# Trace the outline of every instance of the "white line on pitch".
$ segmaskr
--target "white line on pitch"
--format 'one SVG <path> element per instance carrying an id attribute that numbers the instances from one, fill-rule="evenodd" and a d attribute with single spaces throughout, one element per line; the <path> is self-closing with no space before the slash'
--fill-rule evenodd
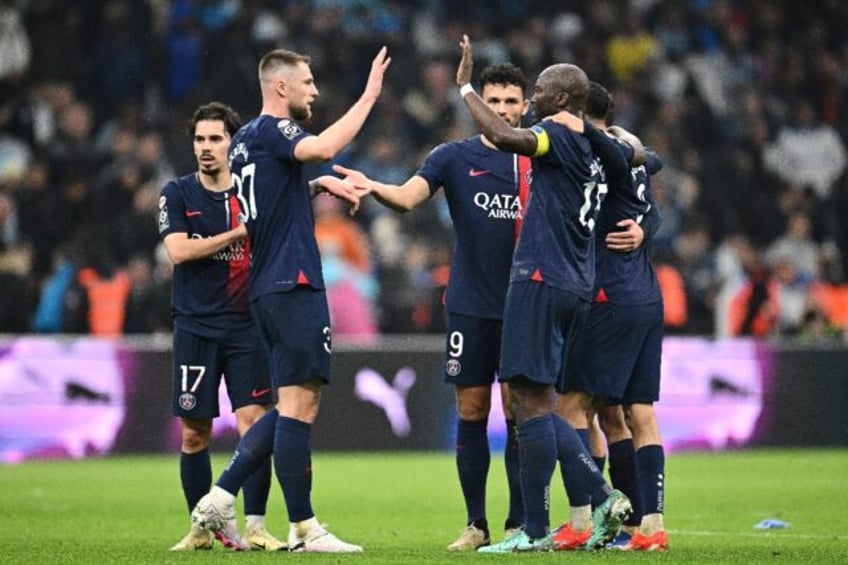
<path id="1" fill-rule="evenodd" d="M 674 534 L 696 536 L 724 536 L 747 537 L 761 537 L 766 536 L 811 539 L 829 539 L 848 540 L 848 536 L 844 535 L 812 534 L 799 534 L 787 532 L 784 530 L 776 529 L 773 531 L 764 530 L 759 532 L 728 532 L 706 531 L 674 530 L 668 530 L 670 534 Z"/>

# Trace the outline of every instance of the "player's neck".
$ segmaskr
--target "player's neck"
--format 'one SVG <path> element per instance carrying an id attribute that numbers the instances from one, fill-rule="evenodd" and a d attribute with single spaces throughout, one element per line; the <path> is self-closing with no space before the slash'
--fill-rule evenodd
<path id="1" fill-rule="evenodd" d="M 228 190 L 232 185 L 231 175 L 229 173 L 219 172 L 214 174 L 210 174 L 199 171 L 197 175 L 198 182 L 206 189 L 215 192 L 222 192 Z"/>
<path id="2" fill-rule="evenodd" d="M 587 116 L 586 119 L 591 125 L 598 129 L 602 131 L 606 131 L 607 126 L 603 120 L 601 120 Z"/>
<path id="3" fill-rule="evenodd" d="M 276 118 L 290 118 L 290 115 L 286 112 L 281 111 L 278 109 L 269 108 L 263 107 L 260 113 L 260 115 L 266 116 L 270 116 Z"/>
<path id="4" fill-rule="evenodd" d="M 278 118 L 290 118 L 291 116 L 288 105 L 281 103 L 278 99 L 266 100 L 263 103 L 260 115 L 266 115 Z"/>
<path id="5" fill-rule="evenodd" d="M 489 140 L 483 135 L 481 133 L 480 138 L 481 142 L 486 146 L 493 149 L 496 149 L 496 146 Z"/>

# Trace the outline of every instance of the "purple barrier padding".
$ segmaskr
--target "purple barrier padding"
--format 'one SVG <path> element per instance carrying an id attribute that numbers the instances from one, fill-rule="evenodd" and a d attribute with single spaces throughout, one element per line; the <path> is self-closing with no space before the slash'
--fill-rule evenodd
<path id="1" fill-rule="evenodd" d="M 0 461 L 12 463 L 36 456 L 80 457 L 108 452 L 112 448 L 125 416 L 125 400 L 122 370 L 116 345 L 111 342 L 88 339 L 82 339 L 65 344 L 52 339 L 25 337 L 16 340 L 0 350 Z"/>
<path id="2" fill-rule="evenodd" d="M 179 448 L 179 421 L 170 414 L 171 354 L 168 347 L 130 346 L 126 343 L 85 338 L 71 341 L 42 337 L 22 337 L 0 345 L 0 462 L 16 462 L 35 457 L 80 457 L 107 453 L 176 452 Z M 440 340 L 432 340 L 424 346 L 412 337 L 408 347 L 342 349 L 333 354 L 333 383 L 323 391 L 322 408 L 313 436 L 316 448 L 358 450 L 389 449 L 451 449 L 456 420 L 452 387 L 442 382 L 443 349 Z M 704 339 L 670 337 L 664 341 L 661 401 L 655 406 L 666 449 L 713 449 L 769 443 L 755 434 L 771 437 L 777 432 L 762 407 L 770 389 L 773 355 L 768 345 L 747 340 L 713 341 Z M 215 448 L 230 450 L 237 439 L 229 401 L 221 389 L 221 417 L 214 422 Z M 494 392 L 489 429 L 493 448 L 502 448 L 506 435 L 499 393 Z"/>

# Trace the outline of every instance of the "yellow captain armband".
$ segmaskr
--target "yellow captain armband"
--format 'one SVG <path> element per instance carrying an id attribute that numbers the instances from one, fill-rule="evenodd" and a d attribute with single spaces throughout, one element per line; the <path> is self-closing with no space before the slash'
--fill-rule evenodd
<path id="1" fill-rule="evenodd" d="M 531 128 L 531 130 L 537 139 L 537 147 L 532 157 L 539 157 L 547 154 L 550 148 L 550 139 L 548 134 L 545 129 L 537 125 Z"/>

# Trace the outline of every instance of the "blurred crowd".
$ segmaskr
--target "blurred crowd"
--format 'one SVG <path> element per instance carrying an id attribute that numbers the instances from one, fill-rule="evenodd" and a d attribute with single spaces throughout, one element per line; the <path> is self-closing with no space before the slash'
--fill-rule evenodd
<path id="1" fill-rule="evenodd" d="M 617 123 L 636 133 L 665 159 L 665 167 L 652 184 L 664 221 L 653 248 L 666 302 L 668 332 L 719 336 L 748 335 L 840 340 L 848 317 L 848 223 L 848 176 L 845 171 L 848 119 L 848 3 L 838 0 L 802 3 L 785 0 L 608 0 L 584 1 L 500 0 L 454 2 L 431 0 L 0 0 L 0 332 L 76 332 L 109 335 L 170 331 L 170 266 L 155 229 L 159 190 L 168 179 L 196 169 L 185 125 L 197 104 L 220 99 L 250 119 L 260 108 L 255 68 L 261 53 L 279 46 L 309 54 L 320 94 L 309 129 L 318 132 L 338 117 L 360 95 L 371 60 L 381 45 L 388 45 L 393 61 L 382 96 L 360 137 L 338 161 L 385 182 L 403 183 L 437 144 L 476 133 L 453 82 L 462 32 L 473 38 L 477 71 L 486 64 L 509 61 L 522 66 L 531 81 L 552 62 L 574 62 L 613 92 Z M 327 195 L 316 198 L 316 228 L 324 262 L 335 332 L 364 338 L 382 333 L 439 332 L 444 326 L 441 298 L 449 273 L 452 233 L 444 199 L 439 195 L 414 212 L 402 216 L 371 202 L 352 220 Z"/>

